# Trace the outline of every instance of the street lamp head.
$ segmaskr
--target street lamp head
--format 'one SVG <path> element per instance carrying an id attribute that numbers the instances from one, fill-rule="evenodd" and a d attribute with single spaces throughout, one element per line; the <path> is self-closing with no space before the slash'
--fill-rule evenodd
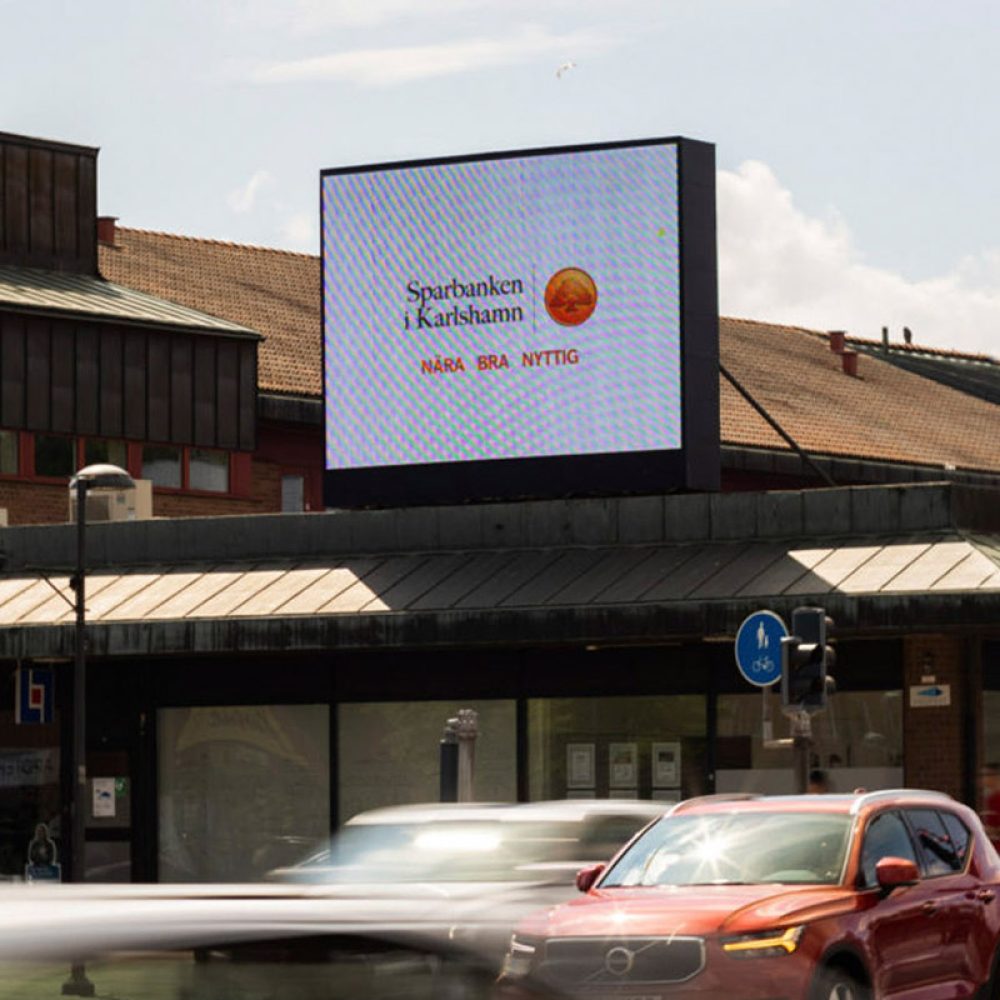
<path id="1" fill-rule="evenodd" d="M 112 464 L 92 464 L 78 471 L 70 481 L 69 486 L 70 492 L 76 492 L 79 483 L 85 483 L 87 491 L 104 490 L 119 490 L 135 488 L 135 482 L 126 470 Z"/>

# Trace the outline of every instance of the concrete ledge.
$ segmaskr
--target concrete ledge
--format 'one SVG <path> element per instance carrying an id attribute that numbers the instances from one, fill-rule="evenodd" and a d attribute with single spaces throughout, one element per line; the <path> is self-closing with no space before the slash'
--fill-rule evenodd
<path id="1" fill-rule="evenodd" d="M 1000 489 L 937 483 L 752 493 L 700 494 L 488 504 L 445 507 L 177 519 L 87 525 L 87 567 L 216 562 L 443 550 L 536 548 L 793 538 L 860 537 L 905 532 L 1000 531 Z M 5 571 L 68 568 L 75 564 L 76 528 L 71 525 L 0 528 L 0 543 Z"/>

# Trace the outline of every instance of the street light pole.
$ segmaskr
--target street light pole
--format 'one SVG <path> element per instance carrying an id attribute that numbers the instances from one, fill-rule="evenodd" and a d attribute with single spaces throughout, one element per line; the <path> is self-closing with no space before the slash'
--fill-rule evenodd
<path id="1" fill-rule="evenodd" d="M 89 482 L 85 479 L 76 478 L 77 555 L 73 587 L 75 594 L 75 649 L 73 695 L 73 779 L 70 869 L 70 879 L 76 883 L 84 880 L 85 858 L 86 802 L 86 617 L 85 593 L 86 543 L 86 502 Z"/>
<path id="2" fill-rule="evenodd" d="M 74 478 L 77 528 L 76 537 L 77 548 L 75 573 L 70 583 L 75 594 L 74 673 L 73 686 L 73 748 L 72 753 L 73 779 L 71 803 L 70 858 L 70 881 L 84 882 L 87 778 L 86 773 L 86 616 L 85 593 L 86 545 L 86 502 L 89 480 L 78 475 Z M 85 967 L 81 962 L 71 965 L 70 979 L 62 984 L 62 995 L 92 997 L 95 993 L 94 983 L 86 976 Z"/>
<path id="3" fill-rule="evenodd" d="M 75 491 L 76 528 L 76 566 L 71 585 L 75 595 L 72 768 L 70 851 L 70 881 L 82 883 L 85 877 L 85 842 L 87 807 L 86 728 L 86 677 L 87 667 L 86 600 L 86 546 L 87 498 L 89 490 L 110 490 L 135 488 L 135 482 L 126 471 L 116 466 L 100 464 L 89 466 L 77 472 L 70 482 L 71 497 Z M 95 993 L 94 984 L 87 978 L 84 965 L 78 962 L 71 967 L 70 979 L 62 984 L 62 995 L 92 997 Z"/>

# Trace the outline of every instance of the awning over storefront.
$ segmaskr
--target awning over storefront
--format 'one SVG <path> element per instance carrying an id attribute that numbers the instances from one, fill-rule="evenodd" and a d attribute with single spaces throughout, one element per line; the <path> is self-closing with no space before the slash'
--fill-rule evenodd
<path id="1" fill-rule="evenodd" d="M 946 628 L 994 622 L 1000 607 L 1000 535 L 922 537 L 915 534 L 866 538 L 580 546 L 362 554 L 313 559 L 236 561 L 136 567 L 122 573 L 99 568 L 88 575 L 87 611 L 93 653 L 128 654 L 371 646 L 535 643 L 578 641 L 631 641 L 732 634 L 744 614 L 765 606 L 784 614 L 800 604 L 822 604 L 837 616 L 840 630 L 871 631 L 919 622 L 922 627 Z M 73 614 L 68 575 L 43 575 L 36 571 L 0 577 L 0 656 L 41 655 L 41 649 L 71 651 Z"/>

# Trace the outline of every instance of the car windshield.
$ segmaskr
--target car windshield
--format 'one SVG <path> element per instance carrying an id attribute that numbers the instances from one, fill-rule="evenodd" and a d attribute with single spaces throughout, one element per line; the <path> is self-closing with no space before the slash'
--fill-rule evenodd
<path id="1" fill-rule="evenodd" d="M 736 812 L 666 817 L 646 831 L 616 862 L 601 882 L 601 887 L 620 886 L 781 883 L 836 884 L 841 880 L 851 821 L 847 815 L 798 812 Z"/>
<path id="2" fill-rule="evenodd" d="M 319 852 L 293 871 L 300 876 L 309 876 L 318 882 L 478 881 L 557 880 L 572 882 L 576 869 L 575 863 L 596 860 L 581 842 L 581 824 L 550 822 L 441 821 L 428 823 L 369 824 L 347 825 L 331 842 L 329 849 Z"/>

